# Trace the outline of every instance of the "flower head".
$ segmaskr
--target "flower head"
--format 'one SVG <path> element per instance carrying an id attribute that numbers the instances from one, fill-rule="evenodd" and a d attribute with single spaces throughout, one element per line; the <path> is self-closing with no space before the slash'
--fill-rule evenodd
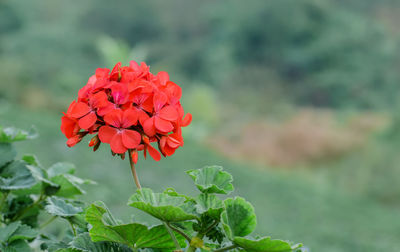
<path id="1" fill-rule="evenodd" d="M 166 156 L 172 155 L 176 149 L 183 145 L 183 140 L 180 129 L 190 124 L 192 116 L 188 114 L 184 115 L 184 111 L 180 103 L 182 91 L 180 87 L 171 81 L 167 72 L 160 72 L 156 75 L 152 74 L 149 67 L 143 62 L 139 64 L 131 60 L 129 66 L 122 66 L 118 62 L 113 69 L 101 68 L 97 69 L 94 75 L 90 77 L 86 85 L 79 90 L 77 99 L 71 103 L 66 113 L 61 117 L 61 131 L 68 138 L 67 145 L 71 147 L 78 143 L 88 134 L 94 134 L 88 145 L 96 150 L 102 142 L 109 144 L 113 154 L 119 154 L 122 158 L 129 149 L 135 163 L 138 158 L 138 151 L 143 151 L 145 158 L 147 152 L 157 161 L 161 159 L 161 155 Z M 153 142 L 158 146 L 159 152 L 152 144 Z"/>

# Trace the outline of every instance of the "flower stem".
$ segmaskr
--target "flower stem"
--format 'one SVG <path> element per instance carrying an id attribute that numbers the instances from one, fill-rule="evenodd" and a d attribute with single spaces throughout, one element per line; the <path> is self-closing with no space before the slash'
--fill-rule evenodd
<path id="1" fill-rule="evenodd" d="M 132 159 L 132 151 L 130 150 L 128 151 L 130 164 L 133 177 L 136 185 L 138 189 L 141 189 L 141 187 L 139 179 L 136 172 L 135 165 Z"/>
<path id="2" fill-rule="evenodd" d="M 177 250 L 174 251 L 183 251 L 181 247 L 180 246 L 179 242 L 177 240 L 175 235 L 172 230 L 166 222 L 163 222 L 163 223 L 171 237 L 174 243 Z"/>

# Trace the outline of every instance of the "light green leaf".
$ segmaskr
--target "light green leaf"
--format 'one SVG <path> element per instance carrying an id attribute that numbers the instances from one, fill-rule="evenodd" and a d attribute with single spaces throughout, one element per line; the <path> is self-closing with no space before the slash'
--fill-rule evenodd
<path id="1" fill-rule="evenodd" d="M 218 220 L 224 208 L 223 202 L 216 195 L 210 194 L 200 194 L 196 199 L 197 204 L 195 205 L 197 213 L 201 215 L 202 214 L 206 213 L 211 217 Z"/>
<path id="2" fill-rule="evenodd" d="M 86 180 L 84 180 L 69 174 L 61 174 L 50 178 L 50 181 L 61 186 L 60 190 L 55 194 L 57 196 L 69 198 L 74 196 L 76 195 L 80 195 L 85 194 L 85 191 L 80 187 L 82 184 L 86 184 L 89 182 Z"/>
<path id="3" fill-rule="evenodd" d="M 14 148 L 11 144 L 7 143 L 1 143 L 0 141 L 0 168 L 2 167 L 13 160 L 15 158 L 16 154 L 16 152 Z"/>
<path id="4" fill-rule="evenodd" d="M 16 240 L 16 241 L 9 243 L 4 250 L 4 252 L 28 252 L 32 251 L 28 244 L 25 240 Z"/>
<path id="5" fill-rule="evenodd" d="M 36 138 L 38 134 L 36 130 L 33 126 L 29 131 L 26 131 L 12 127 L 2 128 L 0 125 L 0 142 L 7 143 L 18 141 L 22 141 L 23 140 Z"/>
<path id="6" fill-rule="evenodd" d="M 166 229 L 163 225 L 156 226 L 149 229 L 144 225 L 138 223 L 134 223 L 119 225 L 109 225 L 104 222 L 104 215 L 111 216 L 106 209 L 98 205 L 93 204 L 86 210 L 86 221 L 93 226 L 92 227 L 89 232 L 91 237 L 94 242 L 105 241 L 115 242 L 117 243 L 124 244 L 132 248 L 146 248 L 169 249 L 174 249 L 175 245 Z M 185 242 L 183 237 L 176 233 L 174 233 L 182 246 L 184 246 Z"/>
<path id="7" fill-rule="evenodd" d="M 32 175 L 30 171 L 26 166 L 24 162 L 20 161 L 15 161 L 10 164 L 4 168 L 0 174 L 0 189 L 5 190 L 14 190 L 25 189 L 30 188 L 36 184 L 36 181 Z"/>
<path id="8" fill-rule="evenodd" d="M 39 167 L 42 167 L 38 159 L 35 155 L 31 154 L 25 154 L 24 156 L 23 154 L 22 160 L 26 162 L 27 164 L 32 165 Z"/>
<path id="9" fill-rule="evenodd" d="M 71 175 L 75 173 L 76 168 L 74 164 L 70 163 L 63 162 L 59 162 L 54 164 L 47 170 L 49 177 L 52 177 L 63 174 L 71 174 Z"/>
<path id="10" fill-rule="evenodd" d="M 200 191 L 204 193 L 209 193 L 228 194 L 234 190 L 233 185 L 231 184 L 233 180 L 232 176 L 228 173 L 224 171 L 222 167 L 218 166 L 207 166 L 203 168 L 196 170 L 190 170 L 186 172 L 193 180 L 195 184 Z"/>
<path id="11" fill-rule="evenodd" d="M 36 238 L 35 237 L 38 235 L 38 232 L 30 227 L 30 226 L 23 224 L 21 224 L 17 229 L 11 236 L 8 240 L 8 242 L 11 242 L 17 240 L 23 239 L 23 240 Z"/>
<path id="12" fill-rule="evenodd" d="M 19 222 L 14 222 L 2 227 L 0 227 L 0 242 L 7 242 L 8 240 L 16 230 L 20 227 L 21 223 Z"/>
<path id="13" fill-rule="evenodd" d="M 70 217 L 75 215 L 83 211 L 82 208 L 73 206 L 73 205 L 60 198 L 55 197 L 51 197 L 46 200 L 47 204 L 45 207 L 45 209 L 49 214 L 57 216 L 66 217 Z"/>
<path id="14" fill-rule="evenodd" d="M 246 251 L 251 252 L 291 252 L 296 249 L 300 247 L 302 245 L 296 245 L 292 247 L 288 242 L 280 240 L 276 240 L 269 238 L 271 237 L 266 237 L 259 239 L 255 240 L 257 239 L 239 237 L 235 237 L 233 241 L 235 244 L 242 248 Z"/>
<path id="15" fill-rule="evenodd" d="M 196 216 L 194 214 L 194 205 L 192 201 L 187 201 L 185 197 L 176 196 L 172 196 L 165 193 L 153 193 L 152 189 L 143 188 L 131 197 L 128 203 L 131 206 L 141 210 L 151 215 L 156 218 L 166 222 L 178 222 L 188 220 L 196 219 Z"/>
<path id="16" fill-rule="evenodd" d="M 236 197 L 235 199 L 229 198 L 224 201 L 225 210 L 222 214 L 222 221 L 224 229 L 229 239 L 233 240 L 232 239 L 237 236 L 243 237 L 253 232 L 256 226 L 256 217 L 253 206 L 248 202 L 244 199 L 240 197 Z"/>

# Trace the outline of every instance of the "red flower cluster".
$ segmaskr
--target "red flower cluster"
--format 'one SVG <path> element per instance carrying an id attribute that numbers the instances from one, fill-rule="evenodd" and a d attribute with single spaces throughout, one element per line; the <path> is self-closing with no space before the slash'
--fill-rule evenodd
<path id="1" fill-rule="evenodd" d="M 180 103 L 182 91 L 178 85 L 169 80 L 169 75 L 165 72 L 159 72 L 156 76 L 151 73 L 148 66 L 143 62 L 141 64 L 131 61 L 129 66 L 121 67 L 121 63 L 116 64 L 112 71 L 106 68 L 97 69 L 95 75 L 90 77 L 87 84 L 79 91 L 77 101 L 73 101 L 64 115 L 61 119 L 61 130 L 68 139 L 67 144 L 70 148 L 78 143 L 88 134 L 96 134 L 90 141 L 89 146 L 97 150 L 101 142 L 110 144 L 111 149 L 113 154 L 119 154 L 123 159 L 127 150 L 129 150 L 136 164 L 138 157 L 138 151 L 143 150 L 145 158 L 147 151 L 157 161 L 161 159 L 161 155 L 150 143 L 158 142 L 158 148 L 164 156 L 171 156 L 179 146 L 183 146 L 183 140 L 180 129 L 190 124 L 192 117 L 189 113 L 184 116 L 184 111 Z"/>

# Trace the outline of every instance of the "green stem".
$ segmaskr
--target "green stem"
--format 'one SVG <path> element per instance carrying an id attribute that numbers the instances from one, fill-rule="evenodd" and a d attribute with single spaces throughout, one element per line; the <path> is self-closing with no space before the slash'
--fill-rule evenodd
<path id="1" fill-rule="evenodd" d="M 15 221 L 19 220 L 26 212 L 39 204 L 47 198 L 47 196 L 40 195 L 39 199 L 32 204 L 25 208 L 11 219 L 12 222 Z"/>
<path id="2" fill-rule="evenodd" d="M 179 251 L 183 251 L 181 247 L 180 246 L 179 242 L 177 240 L 175 235 L 172 230 L 166 222 L 163 222 L 163 223 L 171 237 L 174 243 L 177 250 Z"/>
<path id="3" fill-rule="evenodd" d="M 190 243 L 191 239 L 188 235 L 186 235 L 183 231 L 179 229 L 174 227 L 168 223 L 167 222 L 168 227 L 181 235 Z"/>
<path id="4" fill-rule="evenodd" d="M 196 251 L 196 247 L 191 245 L 190 245 L 186 252 L 194 252 Z M 199 232 L 195 237 L 201 239 L 203 239 L 204 236 L 205 235 Z"/>
<path id="5" fill-rule="evenodd" d="M 130 164 L 131 169 L 134 180 L 136 185 L 138 189 L 141 189 L 141 185 L 138 177 L 136 172 L 135 165 L 132 159 L 132 150 L 129 149 L 128 151 Z"/>
<path id="6" fill-rule="evenodd" d="M 214 221 L 203 233 L 205 236 L 210 230 L 211 232 L 211 229 L 215 227 L 217 225 L 218 225 L 219 222 L 218 221 Z"/>
<path id="7" fill-rule="evenodd" d="M 9 192 L 10 191 L 7 191 L 3 193 L 2 198 L 0 204 L 0 212 L 3 208 L 3 205 L 5 202 L 8 196 Z"/>
<path id="8" fill-rule="evenodd" d="M 230 246 L 214 250 L 212 251 L 215 252 L 220 252 L 229 250 L 239 247 L 236 245 L 232 245 Z"/>
<path id="9" fill-rule="evenodd" d="M 58 216 L 53 216 L 46 221 L 46 222 L 39 226 L 41 227 L 38 228 L 42 229 L 54 221 L 57 217 Z"/>
<path id="10" fill-rule="evenodd" d="M 68 219 L 68 221 L 72 229 L 74 236 L 77 236 L 77 233 L 75 228 L 72 222 Z"/>

